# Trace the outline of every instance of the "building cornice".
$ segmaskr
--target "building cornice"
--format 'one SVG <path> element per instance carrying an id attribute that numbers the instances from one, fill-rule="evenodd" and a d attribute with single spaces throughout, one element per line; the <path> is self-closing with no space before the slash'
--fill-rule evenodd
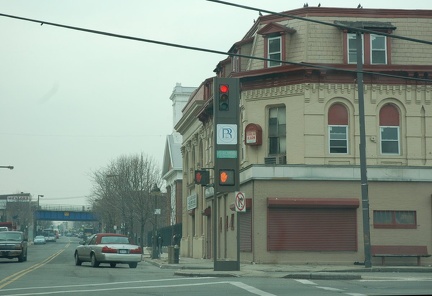
<path id="1" fill-rule="evenodd" d="M 195 100 L 191 105 L 187 112 L 183 114 L 183 115 L 179 121 L 174 127 L 174 129 L 178 132 L 183 135 L 188 129 L 191 125 L 197 122 L 198 120 L 197 118 L 203 105 L 206 102 L 203 100 L 199 100 L 201 101 Z"/>
<path id="2" fill-rule="evenodd" d="M 372 19 L 383 18 L 430 18 L 432 14 L 432 10 L 415 10 L 393 9 L 372 9 L 364 8 L 360 9 L 354 8 L 346 8 L 324 7 L 307 7 L 283 12 L 279 13 L 285 16 L 273 14 L 263 16 L 259 18 L 260 24 L 264 24 L 272 22 L 280 22 L 280 21 L 292 19 L 292 16 L 308 18 L 315 17 L 338 17 L 343 16 L 347 18 L 374 18 Z"/>
<path id="3" fill-rule="evenodd" d="M 242 184 L 255 180 L 304 181 L 360 181 L 360 166 L 306 165 L 283 165 L 273 166 L 254 164 L 242 169 L 240 173 L 240 179 Z M 368 166 L 368 180 L 372 182 L 427 182 L 432 183 L 432 167 L 408 167 L 386 166 Z"/>

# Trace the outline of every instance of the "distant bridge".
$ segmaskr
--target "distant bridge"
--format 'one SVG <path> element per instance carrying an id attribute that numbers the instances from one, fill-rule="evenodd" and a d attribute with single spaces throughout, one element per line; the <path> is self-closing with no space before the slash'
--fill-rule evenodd
<path id="1" fill-rule="evenodd" d="M 88 208 L 84 206 L 79 206 L 52 205 L 48 206 L 42 206 L 34 212 L 34 216 L 36 220 L 55 221 L 97 221 L 98 219 L 97 215 Z"/>

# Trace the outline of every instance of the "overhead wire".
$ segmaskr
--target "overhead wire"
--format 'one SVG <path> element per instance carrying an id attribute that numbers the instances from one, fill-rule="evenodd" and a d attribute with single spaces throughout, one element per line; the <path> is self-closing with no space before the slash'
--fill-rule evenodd
<path id="1" fill-rule="evenodd" d="M 200 47 L 197 47 L 162 41 L 125 35 L 109 32 L 73 26 L 41 20 L 23 17 L 0 13 L 0 17 L 5 17 L 30 22 L 37 23 L 41 25 L 48 25 L 73 30 L 79 31 L 111 37 L 142 42 L 190 50 L 212 53 L 216 54 L 233 56 L 258 60 L 267 61 L 312 68 L 319 69 L 345 72 L 354 74 L 361 73 L 371 75 L 380 76 L 405 80 L 410 80 L 422 82 L 432 82 L 432 80 L 417 77 L 413 77 L 390 74 L 379 72 L 364 71 L 359 71 L 355 69 L 346 69 L 335 67 L 303 62 L 286 61 L 275 59 L 260 57 L 222 51 Z M 218 0 L 205 0 L 208 1 L 228 5 L 236 6 L 242 8 L 253 10 L 258 10 L 260 9 Z M 309 19 L 301 18 L 307 21 L 317 22 L 323 24 L 340 27 L 354 29 L 356 30 L 369 31 L 364 29 L 338 25 Z M 294 17 L 289 15 L 269 11 L 261 9 L 261 11 L 268 13 L 272 13 L 283 16 Z M 400 36 L 397 38 L 406 38 Z M 418 42 L 413 40 L 409 41 Z M 396 36 L 390 36 L 393 38 Z"/>

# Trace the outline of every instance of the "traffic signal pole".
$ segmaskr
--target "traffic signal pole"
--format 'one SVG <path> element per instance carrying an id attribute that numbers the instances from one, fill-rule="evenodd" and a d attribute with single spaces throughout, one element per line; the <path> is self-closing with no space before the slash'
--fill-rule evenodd
<path id="1" fill-rule="evenodd" d="M 239 233 L 238 216 L 237 219 L 237 255 L 236 261 L 218 261 L 218 233 L 220 233 L 218 220 L 219 216 L 219 195 L 224 194 L 233 193 L 240 190 L 239 173 L 239 152 L 240 132 L 239 117 L 240 87 L 238 78 L 227 78 L 215 77 L 213 81 L 213 102 L 214 142 L 214 191 L 212 215 L 213 215 L 213 247 L 214 271 L 229 271 L 240 270 Z"/>

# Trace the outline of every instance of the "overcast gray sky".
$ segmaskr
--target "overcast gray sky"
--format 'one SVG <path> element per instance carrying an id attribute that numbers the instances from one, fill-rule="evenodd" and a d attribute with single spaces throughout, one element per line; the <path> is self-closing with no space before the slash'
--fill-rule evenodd
<path id="1" fill-rule="evenodd" d="M 146 43 L 103 36 L 7 18 L 0 15 L 0 166 L 13 165 L 15 170 L 0 169 L 0 194 L 26 192 L 35 196 L 42 195 L 41 204 L 85 205 L 91 192 L 90 174 L 120 156 L 143 153 L 154 158 L 161 166 L 166 135 L 172 133 L 172 110 L 169 98 L 176 83 L 186 86 L 197 86 L 205 79 L 213 76 L 216 64 L 226 56 L 167 47 Z M 234 43 L 242 38 L 258 16 L 258 12 L 231 7 L 202 0 L 100 0 L 0 0 L 0 13 L 131 36 L 212 49 L 226 52 Z M 370 0 L 359 2 L 367 8 L 432 9 L 430 0 L 408 1 L 404 0 Z M 280 0 L 249 0 L 232 2 L 279 12 L 302 7 L 304 2 Z M 323 7 L 357 7 L 359 0 L 320 1 Z M 319 1 L 309 2 L 309 6 L 317 6 Z"/>

